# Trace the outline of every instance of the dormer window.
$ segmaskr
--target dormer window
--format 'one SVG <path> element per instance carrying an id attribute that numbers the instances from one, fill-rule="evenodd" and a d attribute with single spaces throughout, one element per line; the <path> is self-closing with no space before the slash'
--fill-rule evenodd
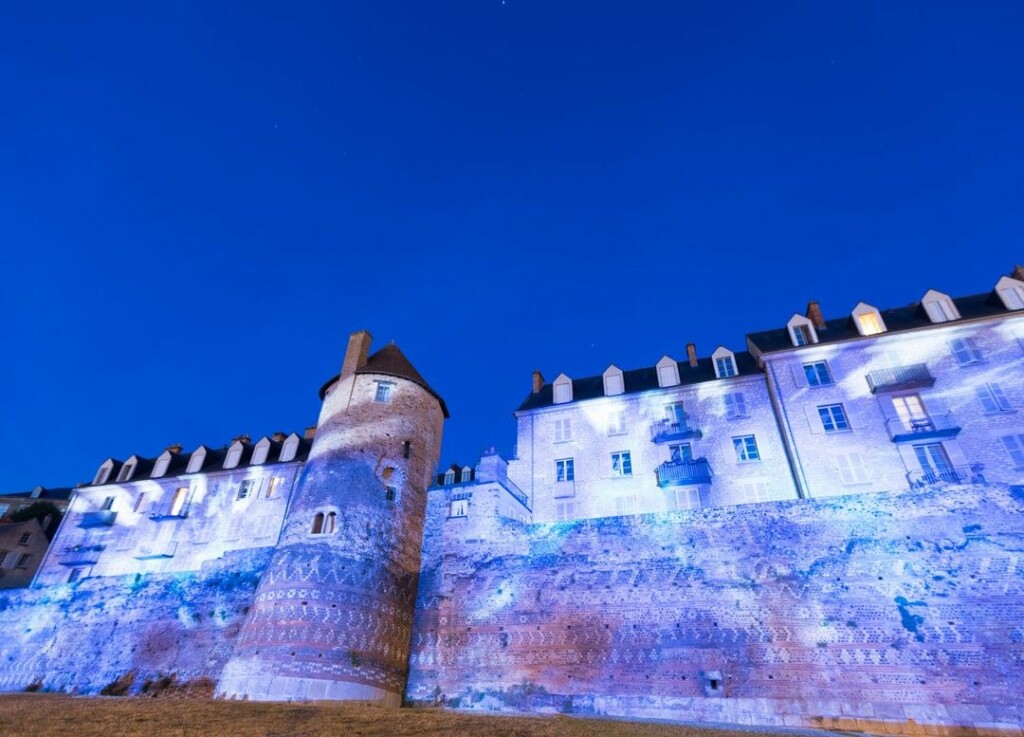
<path id="1" fill-rule="evenodd" d="M 961 316 L 956 306 L 949 295 L 943 293 L 936 290 L 929 290 L 922 299 L 922 304 L 929 318 L 932 323 L 941 323 L 959 319 Z"/>
<path id="2" fill-rule="evenodd" d="M 472 468 L 467 466 L 461 470 L 461 482 L 466 483 L 472 480 Z"/>
<path id="3" fill-rule="evenodd" d="M 293 433 L 284 442 L 279 458 L 281 462 L 292 461 L 296 457 L 299 443 L 299 437 Z"/>
<path id="4" fill-rule="evenodd" d="M 604 392 L 605 396 L 612 396 L 624 393 L 624 380 L 622 371 L 613 365 L 603 373 Z"/>
<path id="5" fill-rule="evenodd" d="M 451 485 L 455 483 L 455 477 L 456 475 L 454 469 L 448 469 L 444 475 L 444 485 Z"/>
<path id="6" fill-rule="evenodd" d="M 223 468 L 228 469 L 233 469 L 239 465 L 244 447 L 240 441 L 235 441 L 229 448 L 223 464 Z"/>
<path id="7" fill-rule="evenodd" d="M 724 347 L 719 347 L 712 356 L 715 372 L 717 378 L 728 378 L 736 376 L 738 372 L 733 352 Z"/>
<path id="8" fill-rule="evenodd" d="M 556 404 L 571 402 L 573 398 L 573 389 L 571 379 L 563 373 L 553 382 L 553 402 Z"/>
<path id="9" fill-rule="evenodd" d="M 261 465 L 266 462 L 270 447 L 270 440 L 264 436 L 255 446 L 250 465 Z"/>
<path id="10" fill-rule="evenodd" d="M 860 302 L 851 313 L 860 335 L 865 336 L 875 335 L 886 332 L 886 326 L 878 310 L 874 307 L 865 303 Z"/>
<path id="11" fill-rule="evenodd" d="M 675 386 L 680 383 L 679 371 L 677 362 L 668 356 L 664 356 L 656 365 L 656 369 L 658 378 L 658 385 L 663 388 Z"/>
<path id="12" fill-rule="evenodd" d="M 158 457 L 151 474 L 151 478 L 159 478 L 164 476 L 168 469 L 172 456 L 171 451 L 166 451 Z"/>
<path id="13" fill-rule="evenodd" d="M 134 474 L 137 463 L 137 461 L 134 457 L 126 462 L 122 468 L 117 478 L 117 482 L 126 482 L 130 480 Z"/>
<path id="14" fill-rule="evenodd" d="M 93 483 L 95 485 L 101 485 L 107 483 L 113 468 L 113 461 L 108 459 L 108 460 L 104 462 L 98 470 Z"/>
<path id="15" fill-rule="evenodd" d="M 205 447 L 201 446 L 192 453 L 185 473 L 196 473 L 201 470 L 205 461 L 207 451 Z"/>
<path id="16" fill-rule="evenodd" d="M 795 313 L 787 324 L 787 328 L 793 345 L 798 347 L 818 343 L 818 338 L 815 327 L 812 322 L 807 318 Z"/>
<path id="17" fill-rule="evenodd" d="M 1010 277 L 1002 277 L 996 285 L 995 290 L 1000 299 L 1007 310 L 1019 310 L 1024 309 L 1024 282 Z"/>

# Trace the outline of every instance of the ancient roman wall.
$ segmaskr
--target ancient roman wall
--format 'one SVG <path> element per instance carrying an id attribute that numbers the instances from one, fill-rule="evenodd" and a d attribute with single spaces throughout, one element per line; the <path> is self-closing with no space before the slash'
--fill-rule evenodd
<path id="1" fill-rule="evenodd" d="M 174 677 L 179 684 L 206 679 L 212 688 L 234 648 L 236 637 L 252 602 L 258 578 L 269 562 L 271 547 L 225 554 L 222 559 L 204 564 L 198 571 L 87 578 L 75 583 L 0 593 L 0 690 L 15 691 L 33 688 L 95 694 L 118 681 L 131 692 L 138 692 L 147 681 L 156 682 L 165 677 Z"/>
<path id="2" fill-rule="evenodd" d="M 407 701 L 479 709 L 504 709 L 871 730 L 938 730 L 933 725 L 964 725 L 1019 734 L 1024 685 L 1024 488 L 992 485 L 801 500 L 650 515 L 528 525 L 506 520 L 491 540 L 464 539 L 439 509 L 430 508 L 407 688 Z M 444 494 L 433 494 L 431 505 L 444 505 Z"/>

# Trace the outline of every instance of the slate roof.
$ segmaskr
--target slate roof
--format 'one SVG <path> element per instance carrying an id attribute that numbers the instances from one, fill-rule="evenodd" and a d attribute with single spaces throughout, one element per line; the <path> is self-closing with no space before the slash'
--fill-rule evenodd
<path id="1" fill-rule="evenodd" d="M 229 448 L 232 442 L 223 448 L 217 449 L 201 445 L 194 449 L 205 448 L 206 454 L 202 465 L 197 473 L 221 470 Z M 179 452 L 172 455 L 172 460 L 162 478 L 171 478 L 185 474 L 193 452 Z M 137 456 L 139 462 L 130 480 L 122 483 L 131 483 L 150 478 L 156 460 Z M 271 440 L 266 461 L 256 467 L 269 466 L 279 462 L 280 454 L 285 443 Z M 295 457 L 289 462 L 304 461 L 308 456 L 312 442 L 300 436 Z M 240 469 L 250 465 L 256 443 L 245 445 L 238 465 L 232 471 Z M 117 484 L 116 478 L 123 463 L 111 458 L 114 462 L 113 470 L 104 485 Z M 91 482 L 82 486 L 95 486 Z"/>
<path id="2" fill-rule="evenodd" d="M 623 371 L 625 394 L 633 394 L 659 388 L 656 366 Z M 708 357 L 699 359 L 696 367 L 691 367 L 687 361 L 677 363 L 679 369 L 680 383 L 683 386 L 718 380 L 715 373 L 713 360 Z M 603 374 L 579 379 L 573 379 L 573 402 L 604 396 Z M 538 393 L 530 393 L 516 411 L 533 410 L 554 405 L 553 398 L 553 383 L 546 383 Z M 748 351 L 734 353 L 739 376 L 760 374 L 756 361 Z"/>
<path id="3" fill-rule="evenodd" d="M 0 498 L 13 498 L 26 499 L 37 498 L 41 500 L 68 500 L 73 490 L 72 488 L 41 488 L 37 495 L 35 489 L 27 491 L 0 493 Z"/>
<path id="4" fill-rule="evenodd" d="M 441 407 L 445 418 L 450 417 L 446 404 L 439 394 L 428 384 L 395 344 L 391 343 L 382 348 L 369 357 L 366 364 L 356 370 L 354 374 L 377 374 L 406 379 L 421 386 L 437 399 Z M 322 401 L 327 391 L 339 378 L 340 374 L 334 376 L 325 383 L 320 390 L 319 395 Z"/>
<path id="5" fill-rule="evenodd" d="M 961 314 L 961 319 L 938 324 L 953 325 L 968 320 L 1009 313 L 994 291 L 952 299 Z M 904 307 L 879 310 L 887 329 L 885 334 L 909 331 L 934 325 L 926 314 L 922 303 L 918 302 Z M 852 316 L 826 320 L 826 327 L 816 329 L 819 345 L 861 338 Z M 746 335 L 751 344 L 763 353 L 767 353 L 794 348 L 786 327 L 753 333 Z"/>

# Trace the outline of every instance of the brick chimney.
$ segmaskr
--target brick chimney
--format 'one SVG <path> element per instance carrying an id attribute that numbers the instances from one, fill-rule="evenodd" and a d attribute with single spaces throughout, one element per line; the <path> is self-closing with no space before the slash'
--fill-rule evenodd
<path id="1" fill-rule="evenodd" d="M 817 330 L 825 328 L 825 322 L 818 301 L 809 301 L 805 315 L 807 319 L 809 319 Z"/>
<path id="2" fill-rule="evenodd" d="M 688 343 L 686 346 L 686 350 L 688 362 L 690 366 L 694 368 L 697 367 L 698 363 L 696 348 L 694 343 Z"/>
<path id="3" fill-rule="evenodd" d="M 536 394 L 541 390 L 545 383 L 545 380 L 543 376 L 540 371 L 532 371 L 532 393 Z"/>
<path id="4" fill-rule="evenodd" d="M 182 450 L 182 446 L 179 442 L 166 447 L 165 450 L 173 454 L 179 454 Z"/>
<path id="5" fill-rule="evenodd" d="M 1020 281 L 1024 281 L 1024 266 L 1018 264 L 1014 266 L 1011 277 L 1015 279 Z"/>
<path id="6" fill-rule="evenodd" d="M 370 346 L 372 342 L 372 335 L 367 331 L 358 331 L 351 334 L 348 343 L 339 378 L 343 379 L 354 374 L 360 368 L 364 366 L 367 362 Z"/>
<path id="7" fill-rule="evenodd" d="M 247 434 L 242 434 L 232 439 L 232 443 L 236 442 L 240 442 L 244 445 L 248 445 L 251 444 L 251 437 Z"/>
<path id="8" fill-rule="evenodd" d="M 312 425 L 307 427 L 304 432 L 304 439 L 308 440 L 312 440 L 315 435 L 317 427 L 316 425 Z"/>
<path id="9" fill-rule="evenodd" d="M 273 442 L 283 442 L 288 436 L 284 433 L 279 431 L 274 433 L 271 438 Z"/>

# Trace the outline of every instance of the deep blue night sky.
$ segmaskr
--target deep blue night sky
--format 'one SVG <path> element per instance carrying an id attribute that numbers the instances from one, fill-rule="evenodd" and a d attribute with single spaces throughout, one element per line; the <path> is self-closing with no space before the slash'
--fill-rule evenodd
<path id="1" fill-rule="evenodd" d="M 451 407 L 442 462 L 471 462 L 486 444 L 512 451 L 514 409 L 529 390 L 531 369 L 580 376 L 652 364 L 664 353 L 683 359 L 686 341 L 708 356 L 720 342 L 740 351 L 746 332 L 778 326 L 818 298 L 828 317 L 847 312 L 861 299 L 881 307 L 907 304 L 932 287 L 959 295 L 987 290 L 1024 255 L 1024 52 L 1024 6 L 1019 3 L 657 3 L 467 0 L 459 2 L 226 3 L 35 4 L 6 8 L 0 27 L 0 305 L 6 318 L 0 376 L 6 391 L 0 416 L 0 491 L 89 480 L 105 456 L 156 455 L 169 443 L 221 445 L 237 434 L 299 430 L 317 419 L 319 385 L 339 368 L 349 331 L 369 328 L 380 346 L 393 338 Z"/>

